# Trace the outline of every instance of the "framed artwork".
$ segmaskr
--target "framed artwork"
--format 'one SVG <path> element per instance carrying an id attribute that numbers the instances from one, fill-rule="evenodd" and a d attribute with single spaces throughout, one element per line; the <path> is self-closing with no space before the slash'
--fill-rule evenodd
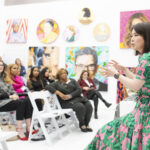
<path id="1" fill-rule="evenodd" d="M 9 43 L 26 43 L 27 41 L 27 36 L 28 24 L 28 20 L 26 19 L 8 19 L 6 23 L 7 23 L 6 38 L 6 42 Z"/>
<path id="2" fill-rule="evenodd" d="M 55 46 L 56 47 L 52 46 L 47 46 L 49 47 L 29 47 L 28 64 L 28 72 L 29 74 L 30 70 L 33 66 L 37 66 L 40 70 L 45 67 L 47 67 L 51 70 L 53 75 L 55 76 L 58 70 L 59 60 L 59 47 Z"/>
<path id="3" fill-rule="evenodd" d="M 56 21 L 52 19 L 44 19 L 46 20 L 42 20 L 38 26 L 37 29 L 37 36 L 40 41 L 46 44 L 48 44 L 54 42 L 58 37 L 59 33 L 59 29 L 58 25 Z"/>
<path id="4" fill-rule="evenodd" d="M 107 40 L 108 40 L 108 39 L 110 36 L 110 30 L 109 26 L 105 23 L 101 23 L 97 24 L 94 28 L 93 32 L 94 38 L 98 41 L 103 42 Z"/>
<path id="5" fill-rule="evenodd" d="M 89 24 L 93 21 L 94 17 L 93 12 L 90 10 L 91 9 L 86 7 L 82 9 L 79 14 L 79 22 L 83 24 Z"/>
<path id="6" fill-rule="evenodd" d="M 72 25 L 68 26 L 67 26 L 65 30 L 63 36 L 64 34 L 64 38 L 66 42 L 73 42 L 77 40 L 79 36 L 79 32 L 78 28 Z"/>
<path id="7" fill-rule="evenodd" d="M 69 76 L 67 77 L 73 78 L 77 80 L 80 78 L 80 75 L 83 70 L 88 70 L 89 73 L 91 78 L 94 80 L 98 90 L 99 88 L 99 82 L 103 83 L 107 85 L 108 83 L 107 78 L 103 76 L 102 76 L 101 72 L 103 71 L 102 67 L 104 67 L 107 65 L 109 57 L 109 48 L 106 46 L 93 46 L 91 47 L 66 47 L 66 55 L 65 62 L 66 68 L 69 73 Z M 103 89 L 100 90 L 102 91 L 107 91 L 107 88 Z"/>
<path id="8" fill-rule="evenodd" d="M 131 47 L 130 43 L 131 37 L 131 32 L 130 32 L 133 25 L 134 25 L 141 22 L 149 22 L 150 20 L 150 10 L 139 10 L 135 11 L 130 11 L 120 12 L 120 48 L 129 48 Z"/>

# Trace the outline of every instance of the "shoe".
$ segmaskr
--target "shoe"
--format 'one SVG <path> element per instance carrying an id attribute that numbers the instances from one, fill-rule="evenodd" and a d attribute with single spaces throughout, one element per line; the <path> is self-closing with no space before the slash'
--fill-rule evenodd
<path id="1" fill-rule="evenodd" d="M 97 111 L 96 113 L 95 111 L 94 118 L 97 119 L 98 119 Z"/>
<path id="2" fill-rule="evenodd" d="M 92 132 L 93 131 L 91 127 L 90 129 L 89 125 L 86 129 L 87 129 L 87 132 Z"/>
<path id="3" fill-rule="evenodd" d="M 26 136 L 22 138 L 18 135 L 18 138 L 23 141 L 27 141 L 28 140 L 28 136 L 27 138 Z"/>
<path id="4" fill-rule="evenodd" d="M 107 102 L 105 104 L 108 109 L 112 104 Z"/>
<path id="5" fill-rule="evenodd" d="M 39 130 L 37 129 L 38 130 L 33 130 L 32 133 L 32 135 L 37 133 Z M 29 131 L 27 131 L 27 135 L 29 135 Z"/>
<path id="6" fill-rule="evenodd" d="M 21 135 L 25 134 L 23 132 L 23 128 L 16 128 L 16 130 L 18 133 L 18 138 L 23 141 L 27 141 L 28 139 L 29 138 L 24 135 L 24 137 L 20 137 L 19 135 L 19 131 L 21 133 L 22 131 L 23 134 Z"/>
<path id="7" fill-rule="evenodd" d="M 81 131 L 83 132 L 87 132 L 87 130 L 86 125 L 85 127 L 84 125 L 80 127 Z"/>
<path id="8" fill-rule="evenodd" d="M 43 135 L 34 134 L 31 139 L 33 141 L 40 141 L 45 140 L 45 136 Z"/>

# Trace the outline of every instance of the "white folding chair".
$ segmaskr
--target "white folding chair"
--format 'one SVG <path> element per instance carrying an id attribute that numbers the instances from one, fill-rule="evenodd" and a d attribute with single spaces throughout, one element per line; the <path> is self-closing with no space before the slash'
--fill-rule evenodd
<path id="1" fill-rule="evenodd" d="M 2 131 L 0 127 L 0 142 L 2 146 L 2 150 L 8 150 L 8 146 L 7 145 L 6 140 L 17 135 L 17 132 L 12 131 L 6 132 Z"/>
<path id="2" fill-rule="evenodd" d="M 31 133 L 33 128 L 34 122 L 35 120 L 39 120 L 38 121 L 40 125 L 44 135 L 46 139 L 46 141 L 49 145 L 51 143 L 50 138 L 50 134 L 52 137 L 52 133 L 48 133 L 48 131 L 45 125 L 45 120 L 46 122 L 49 118 L 51 120 L 51 124 L 55 130 L 56 134 L 57 135 L 61 138 L 62 137 L 62 133 L 64 130 L 64 129 L 70 132 L 71 132 L 70 124 L 69 123 L 68 119 L 66 119 L 65 114 L 69 114 L 70 115 L 73 122 L 76 127 L 78 127 L 78 125 L 76 117 L 72 109 L 62 109 L 59 103 L 56 95 L 53 95 L 51 94 L 47 91 L 42 91 L 38 92 L 28 92 L 28 95 L 32 104 L 33 108 L 33 113 L 30 131 L 29 136 L 29 141 L 31 141 L 32 135 Z M 44 103 L 43 110 L 41 111 L 38 110 L 35 100 L 37 99 L 42 99 L 42 100 Z M 58 118 L 61 117 L 63 121 L 63 124 L 64 126 L 60 128 L 58 122 L 57 123 L 57 118 Z M 53 100 L 53 104 L 52 102 Z"/>

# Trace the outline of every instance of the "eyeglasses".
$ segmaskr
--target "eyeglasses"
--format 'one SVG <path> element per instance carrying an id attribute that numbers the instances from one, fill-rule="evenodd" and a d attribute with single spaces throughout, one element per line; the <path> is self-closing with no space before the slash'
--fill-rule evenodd
<path id="1" fill-rule="evenodd" d="M 50 57 L 52 55 L 49 53 L 44 53 L 43 55 L 46 57 Z"/>
<path id="2" fill-rule="evenodd" d="M 88 68 L 86 69 L 91 70 L 95 69 L 95 64 L 84 65 L 82 64 L 76 64 L 76 67 L 80 69 L 83 69 Z"/>

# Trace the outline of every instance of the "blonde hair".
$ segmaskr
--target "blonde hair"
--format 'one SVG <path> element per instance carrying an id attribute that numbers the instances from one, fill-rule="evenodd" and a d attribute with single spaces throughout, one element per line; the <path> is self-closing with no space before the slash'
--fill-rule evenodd
<path id="1" fill-rule="evenodd" d="M 14 65 L 19 66 L 16 64 L 9 64 L 6 69 L 6 77 L 4 79 L 5 82 L 9 84 L 10 84 L 14 83 L 13 79 L 11 77 L 11 70 Z"/>

